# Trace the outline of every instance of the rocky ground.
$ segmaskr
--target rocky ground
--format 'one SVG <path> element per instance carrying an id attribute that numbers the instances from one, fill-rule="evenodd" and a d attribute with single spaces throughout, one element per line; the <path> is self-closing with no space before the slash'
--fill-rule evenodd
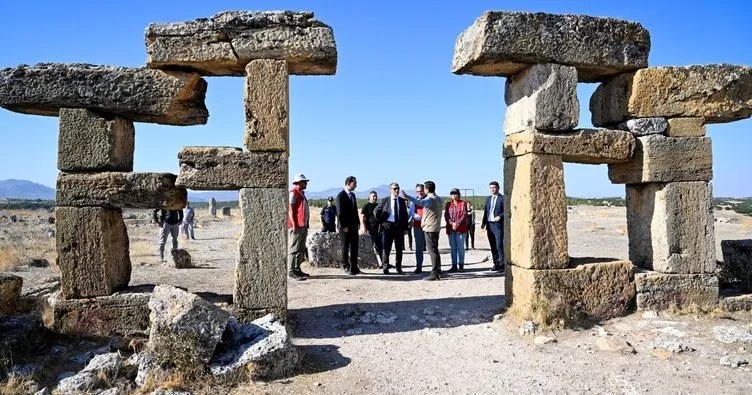
<path id="1" fill-rule="evenodd" d="M 313 275 L 308 281 L 288 283 L 290 318 L 293 341 L 304 354 L 299 374 L 287 379 L 244 385 L 233 389 L 215 388 L 197 391 L 211 393 L 487 393 L 499 392 L 526 393 L 752 393 L 752 315 L 731 316 L 719 313 L 708 315 L 638 313 L 585 328 L 552 332 L 535 331 L 530 326 L 523 336 L 509 317 L 498 316 L 504 303 L 503 277 L 490 271 L 490 252 L 485 236 L 479 231 L 475 250 L 466 251 L 466 272 L 448 276 L 443 282 L 425 282 L 419 275 L 385 276 L 375 269 L 351 278 L 337 269 L 303 267 Z M 190 292 L 232 293 L 235 247 L 240 225 L 236 218 L 202 219 L 196 231 L 196 241 L 181 241 L 199 267 L 194 269 L 174 269 L 157 262 L 153 251 L 157 228 L 138 218 L 127 221 L 132 242 L 133 285 L 166 283 L 186 287 Z M 568 214 L 570 255 L 627 258 L 625 208 L 574 207 Z M 749 238 L 751 218 L 724 211 L 716 213 L 716 240 Z M 25 289 L 55 275 L 55 268 L 25 268 L 15 273 L 25 277 Z M 448 269 L 449 254 L 446 238 L 442 238 L 442 261 Z M 405 264 L 410 272 L 415 262 L 413 253 L 406 250 Z"/>

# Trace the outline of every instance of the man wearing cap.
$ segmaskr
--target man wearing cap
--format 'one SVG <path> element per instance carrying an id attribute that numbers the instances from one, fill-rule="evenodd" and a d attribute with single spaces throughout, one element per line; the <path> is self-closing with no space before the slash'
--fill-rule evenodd
<path id="1" fill-rule="evenodd" d="M 431 273 L 425 280 L 432 281 L 441 279 L 441 263 L 438 249 L 439 235 L 441 225 L 442 199 L 435 194 L 436 184 L 432 181 L 426 181 L 424 185 L 426 193 L 425 197 L 417 199 L 406 194 L 404 190 L 402 192 L 402 197 L 424 208 L 421 224 L 425 237 L 427 250 L 432 262 L 432 269 Z"/>
<path id="2" fill-rule="evenodd" d="M 375 209 L 374 214 L 380 223 L 382 243 L 382 269 L 384 274 L 389 274 L 389 257 L 392 245 L 394 243 L 396 255 L 395 267 L 398 274 L 403 274 L 402 267 L 402 258 L 404 246 L 404 236 L 406 231 L 408 231 L 408 220 L 409 216 L 405 199 L 399 196 L 400 186 L 395 181 L 389 185 L 391 193 L 389 197 L 382 199 Z"/>
<path id="3" fill-rule="evenodd" d="M 486 198 L 484 213 L 481 225 L 481 229 L 486 229 L 487 235 L 492 252 L 493 264 L 492 271 L 504 272 L 503 235 L 503 197 L 499 193 L 499 185 L 497 181 L 493 181 L 489 183 L 489 188 L 491 195 Z"/>
<path id="4" fill-rule="evenodd" d="M 305 196 L 304 191 L 307 187 L 308 179 L 301 173 L 295 175 L 293 182 L 293 187 L 289 193 L 288 220 L 288 246 L 289 250 L 288 255 L 289 277 L 298 280 L 305 280 L 309 275 L 301 270 L 301 263 L 304 259 L 310 214 L 307 198 Z"/>
<path id="5" fill-rule="evenodd" d="M 340 230 L 340 236 L 342 256 L 342 267 L 345 272 L 354 275 L 361 273 L 358 266 L 359 229 L 360 223 L 357 202 L 354 192 L 357 186 L 357 179 L 353 176 L 348 176 L 345 181 L 345 185 L 343 190 L 339 192 L 336 198 L 336 204 L 338 208 L 338 218 Z M 365 231 L 365 229 L 361 229 L 361 233 Z"/>
<path id="6" fill-rule="evenodd" d="M 320 215 L 323 228 L 321 232 L 336 232 L 336 225 L 337 207 L 333 204 L 334 202 L 333 196 L 327 199 L 327 205 L 321 209 Z"/>

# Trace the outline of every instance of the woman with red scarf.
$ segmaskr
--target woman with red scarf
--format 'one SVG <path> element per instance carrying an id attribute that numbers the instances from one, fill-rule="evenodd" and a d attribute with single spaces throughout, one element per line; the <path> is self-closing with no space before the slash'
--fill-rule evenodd
<path id="1" fill-rule="evenodd" d="M 466 212 L 467 214 L 466 202 L 460 199 L 460 193 L 457 188 L 453 188 L 450 192 L 451 199 L 445 207 L 445 211 L 444 215 L 446 223 L 446 231 L 449 238 L 451 261 L 451 269 L 447 272 L 452 273 L 464 270 L 464 257 L 465 253 L 464 246 L 464 240 L 467 229 Z"/>

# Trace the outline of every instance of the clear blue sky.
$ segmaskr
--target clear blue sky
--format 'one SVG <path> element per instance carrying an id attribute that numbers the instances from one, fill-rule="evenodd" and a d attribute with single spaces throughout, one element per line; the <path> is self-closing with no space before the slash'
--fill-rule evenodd
<path id="1" fill-rule="evenodd" d="M 357 175 L 361 189 L 396 181 L 406 186 L 428 179 L 436 180 L 440 194 L 446 194 L 451 187 L 475 188 L 477 194 L 486 194 L 489 179 L 502 180 L 502 126 L 505 109 L 503 98 L 504 79 L 453 75 L 450 71 L 455 38 L 485 10 L 537 11 L 615 17 L 639 22 L 651 32 L 652 47 L 649 62 L 652 66 L 724 63 L 752 65 L 752 2 L 741 0 L 715 2 L 665 1 L 466 1 L 462 2 L 348 1 L 182 1 L 73 1 L 11 1 L 3 5 L 0 27 L 0 68 L 43 62 L 80 62 L 138 67 L 145 64 L 144 28 L 151 22 L 179 22 L 212 15 L 223 10 L 309 10 L 334 29 L 339 56 L 336 76 L 293 76 L 290 83 L 291 127 L 290 173 L 304 172 L 312 180 L 308 189 L 315 191 L 340 186 L 347 175 Z M 210 113 L 208 125 L 185 128 L 136 123 L 135 171 L 178 172 L 177 152 L 183 145 L 211 145 L 242 146 L 244 132 L 243 79 L 235 77 L 208 77 L 207 105 Z M 56 175 L 57 118 L 23 115 L 0 109 L 0 179 L 19 178 L 54 186 Z M 713 139 L 714 167 L 714 194 L 718 196 L 752 196 L 749 170 L 752 166 L 752 121 L 746 120 L 731 124 L 709 125 L 708 132 Z M 566 165 L 566 191 L 569 196 L 623 196 L 624 186 L 609 184 L 606 166 Z M 581 107 L 580 127 L 590 127 L 588 103 L 595 84 L 580 85 L 579 96 Z"/>

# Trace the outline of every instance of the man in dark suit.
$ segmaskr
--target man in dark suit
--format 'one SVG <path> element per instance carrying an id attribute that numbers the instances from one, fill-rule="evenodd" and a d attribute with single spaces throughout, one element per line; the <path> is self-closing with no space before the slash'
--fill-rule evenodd
<path id="1" fill-rule="evenodd" d="M 389 256 L 391 251 L 392 243 L 394 243 L 396 254 L 396 261 L 395 265 L 397 274 L 403 274 L 402 267 L 402 258 L 404 246 L 404 235 L 408 228 L 408 222 L 409 216 L 405 199 L 399 196 L 400 187 L 396 182 L 390 185 L 390 196 L 382 199 L 374 211 L 374 214 L 379 221 L 381 229 L 382 245 L 382 268 L 384 274 L 389 274 Z"/>
<path id="2" fill-rule="evenodd" d="M 343 190 L 339 192 L 336 198 L 336 205 L 338 208 L 338 220 L 340 228 L 340 236 L 342 256 L 342 267 L 345 272 L 354 275 L 361 273 L 358 266 L 359 226 L 360 223 L 357 202 L 354 192 L 357 186 L 357 181 L 355 176 L 348 176 L 345 181 L 345 185 Z"/>
<path id="3" fill-rule="evenodd" d="M 504 214 L 503 203 L 503 198 L 499 191 L 499 185 L 497 181 L 493 181 L 488 185 L 491 195 L 486 198 L 485 207 L 482 222 L 481 229 L 486 229 L 488 238 L 492 253 L 493 263 L 492 271 L 496 271 L 502 273 L 504 272 L 503 235 L 503 218 Z"/>

